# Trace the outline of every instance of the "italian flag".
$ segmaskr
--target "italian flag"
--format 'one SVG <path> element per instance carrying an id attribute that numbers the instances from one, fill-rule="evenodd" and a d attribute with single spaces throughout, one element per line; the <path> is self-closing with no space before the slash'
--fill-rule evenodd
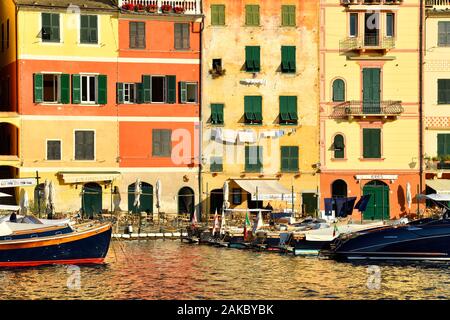
<path id="1" fill-rule="evenodd" d="M 246 214 L 244 226 L 244 240 L 247 239 L 248 228 L 252 225 L 251 224 L 248 213 L 247 211 Z"/>

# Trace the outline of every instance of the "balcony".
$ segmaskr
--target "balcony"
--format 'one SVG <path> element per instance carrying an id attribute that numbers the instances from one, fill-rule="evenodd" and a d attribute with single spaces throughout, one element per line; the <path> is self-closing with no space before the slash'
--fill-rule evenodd
<path id="1" fill-rule="evenodd" d="M 403 3 L 403 0 L 341 0 L 341 5 L 397 5 Z"/>
<path id="2" fill-rule="evenodd" d="M 125 11 L 130 11 L 143 14 L 176 14 L 197 15 L 201 15 L 201 0 L 118 0 L 118 7 Z"/>
<path id="3" fill-rule="evenodd" d="M 348 37 L 340 42 L 340 53 L 343 54 L 353 51 L 363 52 L 368 51 L 381 51 L 386 52 L 391 49 L 395 48 L 395 38 L 391 37 L 384 36 L 380 37 L 377 35 L 366 35 L 362 37 Z"/>
<path id="4" fill-rule="evenodd" d="M 373 117 L 389 118 L 391 117 L 396 118 L 404 112 L 404 108 L 402 106 L 401 101 L 388 101 L 374 102 L 352 101 L 347 101 L 334 107 L 333 114 L 334 117 L 348 117 L 350 120 L 356 117 L 363 118 Z"/>
<path id="5" fill-rule="evenodd" d="M 432 8 L 438 10 L 449 9 L 450 7 L 450 0 L 425 0 L 425 4 L 426 8 Z"/>

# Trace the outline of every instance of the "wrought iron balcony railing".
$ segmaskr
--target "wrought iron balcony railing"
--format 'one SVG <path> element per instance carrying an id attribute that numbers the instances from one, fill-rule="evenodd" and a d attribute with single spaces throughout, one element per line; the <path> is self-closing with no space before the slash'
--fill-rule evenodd
<path id="1" fill-rule="evenodd" d="M 133 7 L 140 6 L 143 12 L 160 13 L 165 13 L 163 9 L 168 7 L 171 9 L 167 12 L 177 12 L 177 9 L 182 9 L 179 13 L 189 14 L 196 15 L 200 15 L 202 11 L 201 8 L 201 0 L 118 0 L 118 4 L 119 8 L 124 8 L 129 5 Z"/>
<path id="2" fill-rule="evenodd" d="M 350 51 L 361 50 L 361 51 L 370 50 L 381 50 L 386 51 L 395 48 L 395 39 L 392 37 L 372 35 L 365 35 L 360 37 L 348 37 L 340 42 L 340 52 L 343 53 Z"/>
<path id="3" fill-rule="evenodd" d="M 404 109 L 400 101 L 394 101 L 390 100 L 388 101 L 373 102 L 355 101 L 348 101 L 341 104 L 335 106 L 333 111 L 333 115 L 337 117 L 356 117 L 354 116 L 363 117 L 396 117 L 403 113 Z"/>
<path id="4" fill-rule="evenodd" d="M 441 9 L 450 8 L 450 0 L 426 0 L 425 2 L 425 6 L 431 8 Z"/>
<path id="5" fill-rule="evenodd" d="M 404 1 L 402 0 L 341 0 L 341 4 L 344 5 L 379 5 L 383 4 L 388 5 L 393 5 L 400 4 Z"/>

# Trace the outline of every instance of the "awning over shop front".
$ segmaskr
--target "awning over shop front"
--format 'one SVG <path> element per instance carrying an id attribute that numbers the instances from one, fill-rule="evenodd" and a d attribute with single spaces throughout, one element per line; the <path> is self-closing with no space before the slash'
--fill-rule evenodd
<path id="1" fill-rule="evenodd" d="M 243 189 L 251 194 L 252 200 L 277 200 L 292 201 L 292 195 L 291 191 L 285 187 L 276 180 L 253 180 L 235 179 L 234 181 Z M 294 198 L 295 200 L 295 193 Z"/>
<path id="2" fill-rule="evenodd" d="M 71 183 L 79 183 L 94 182 L 107 181 L 111 181 L 115 179 L 120 176 L 120 172 L 59 172 L 60 177 L 63 179 L 64 183 L 70 184 Z"/>
<path id="3" fill-rule="evenodd" d="M 426 185 L 436 191 L 437 194 L 450 194 L 450 179 L 427 179 L 426 181 Z"/>
<path id="4" fill-rule="evenodd" d="M 418 195 L 419 199 L 428 199 L 436 201 L 440 201 L 449 202 L 450 200 L 450 193 L 446 194 L 436 194 L 422 195 Z"/>

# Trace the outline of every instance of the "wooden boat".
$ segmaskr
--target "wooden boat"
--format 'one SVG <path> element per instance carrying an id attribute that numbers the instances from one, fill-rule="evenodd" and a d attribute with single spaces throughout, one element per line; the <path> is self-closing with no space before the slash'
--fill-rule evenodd
<path id="1" fill-rule="evenodd" d="M 33 266 L 55 264 L 99 264 L 103 262 L 109 248 L 111 237 L 112 227 L 110 223 L 87 223 L 85 224 L 71 227 L 49 226 L 43 225 L 39 228 L 35 228 L 16 230 L 6 239 L 0 240 L 0 267 L 16 267 Z"/>

